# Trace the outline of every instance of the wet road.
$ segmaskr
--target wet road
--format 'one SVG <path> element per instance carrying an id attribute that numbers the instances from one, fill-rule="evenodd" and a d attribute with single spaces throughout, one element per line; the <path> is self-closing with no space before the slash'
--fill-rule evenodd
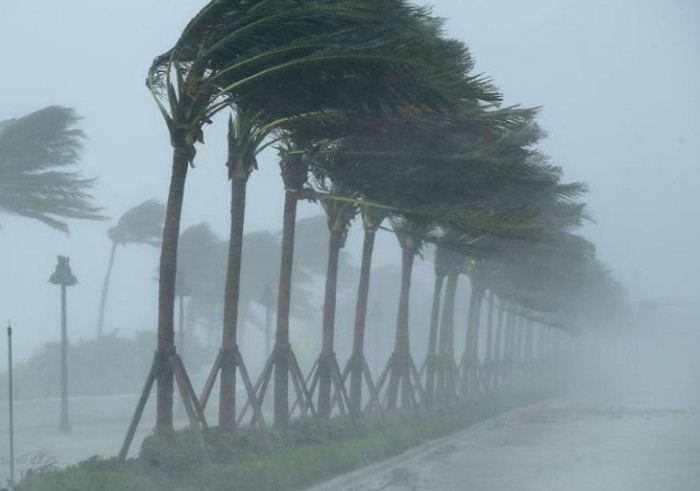
<path id="1" fill-rule="evenodd" d="M 623 387 L 588 390 L 502 415 L 464 432 L 410 457 L 344 476 L 333 482 L 314 488 L 314 491 L 349 490 L 360 491 L 441 490 L 502 491 L 700 491 L 700 391 L 689 389 L 672 390 L 661 384 L 630 383 Z"/>

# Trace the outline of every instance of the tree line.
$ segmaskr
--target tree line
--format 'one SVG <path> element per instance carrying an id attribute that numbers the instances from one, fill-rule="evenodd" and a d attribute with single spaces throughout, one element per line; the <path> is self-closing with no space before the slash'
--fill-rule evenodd
<path id="1" fill-rule="evenodd" d="M 473 73 L 474 61 L 464 43 L 444 36 L 442 20 L 404 0 L 253 0 L 212 0 L 194 16 L 168 51 L 156 57 L 147 74 L 147 85 L 166 124 L 172 146 L 171 177 L 160 237 L 122 236 L 118 225 L 109 232 L 114 244 L 157 241 L 160 248 L 157 349 L 144 389 L 145 396 L 156 386 L 156 434 L 167 434 L 173 431 L 173 399 L 176 384 L 182 394 L 192 425 L 205 425 L 204 408 L 218 380 L 219 388 L 218 426 L 233 429 L 250 407 L 254 424 L 264 425 L 263 401 L 271 393 L 274 424 L 286 425 L 295 410 L 328 419 L 334 411 L 357 418 L 366 402 L 375 411 L 411 410 L 464 400 L 511 377 L 525 360 L 533 361 L 536 342 L 544 349 L 552 332 L 570 330 L 614 313 L 625 293 L 595 256 L 595 246 L 574 232 L 588 217 L 582 200 L 587 186 L 563 181 L 562 170 L 536 147 L 545 134 L 536 121 L 538 109 L 502 105 L 503 95 L 486 76 Z M 209 293 L 222 299 L 221 346 L 201 396 L 195 394 L 177 350 L 175 322 L 179 258 L 186 251 L 180 226 L 187 176 L 196 158 L 196 145 L 204 141 L 204 129 L 219 113 L 228 114 L 228 152 L 225 173 L 230 182 L 230 229 L 223 291 Z M 276 148 L 285 192 L 274 344 L 261 376 L 253 382 L 238 344 L 247 183 L 258 166 L 258 155 L 270 146 Z M 328 250 L 320 353 L 309 376 L 301 374 L 289 333 L 297 206 L 300 199 L 319 202 L 328 222 Z M 393 349 L 382 372 L 374 379 L 364 355 L 366 318 L 371 294 L 371 268 L 375 235 L 384 228 L 395 234 L 401 254 L 401 280 Z M 342 366 L 334 352 L 338 259 L 351 225 L 360 221 L 364 233 L 351 358 Z M 428 244 L 436 247 L 433 306 L 426 340 L 428 355 L 420 367 L 415 364 L 409 340 L 412 269 L 416 258 Z M 24 208 L 12 207 L 13 194 L 2 191 L 0 208 L 64 227 L 50 214 L 75 218 L 100 218 L 87 193 L 92 182 L 73 176 L 56 187 L 57 196 Z M 454 310 L 457 283 L 466 274 L 471 283 L 465 347 L 456 360 Z M 28 162 L 3 157 L 3 141 L 12 136 L 13 122 L 0 125 L 0 170 L 11 175 Z M 66 153 L 48 159 L 52 166 L 73 162 L 81 134 L 71 129 Z M 236 398 L 239 376 L 248 398 L 239 414 Z M 132 217 L 137 221 L 150 216 L 146 207 Z M 46 169 L 38 155 L 33 161 L 36 171 Z M 136 425 L 144 406 L 140 403 L 133 421 Z M 62 109 L 67 124 L 76 121 Z M 478 353 L 485 341 L 486 358 Z M 25 174 L 38 174 L 24 166 Z"/>

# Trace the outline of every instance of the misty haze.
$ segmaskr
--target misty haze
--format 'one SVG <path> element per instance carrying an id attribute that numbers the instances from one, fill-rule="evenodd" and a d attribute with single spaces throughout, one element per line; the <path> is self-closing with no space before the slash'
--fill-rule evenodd
<path id="1" fill-rule="evenodd" d="M 0 109 L 0 341 L 0 489 L 41 491 L 268 490 L 700 491 L 700 233 L 700 169 L 700 6 L 691 0 L 590 2 L 451 0 L 197 0 L 111 2 L 1 0 L 0 13 L 3 103 Z"/>

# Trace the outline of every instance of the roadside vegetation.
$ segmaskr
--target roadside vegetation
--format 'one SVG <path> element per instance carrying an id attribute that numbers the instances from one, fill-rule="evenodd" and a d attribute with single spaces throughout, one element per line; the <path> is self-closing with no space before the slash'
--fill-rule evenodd
<path id="1" fill-rule="evenodd" d="M 205 447 L 189 430 L 175 432 L 165 440 L 151 438 L 145 441 L 138 458 L 125 461 L 95 457 L 64 469 L 48 467 L 27 472 L 15 489 L 19 491 L 153 491 L 165 489 L 176 491 L 270 491 L 286 489 L 301 489 L 346 472 L 393 457 L 422 443 L 449 435 L 505 411 L 542 400 L 555 393 L 550 381 L 549 387 L 500 395 L 494 394 L 447 414 L 426 415 L 418 420 L 397 414 L 386 418 L 364 418 L 355 422 L 336 419 L 325 421 L 293 420 L 287 428 L 275 428 L 265 432 L 255 428 L 242 428 L 229 432 L 214 430 L 205 432 Z"/>

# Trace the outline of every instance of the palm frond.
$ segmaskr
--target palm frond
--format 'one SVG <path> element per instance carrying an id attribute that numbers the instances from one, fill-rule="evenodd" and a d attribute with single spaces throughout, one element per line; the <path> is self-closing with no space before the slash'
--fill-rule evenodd
<path id="1" fill-rule="evenodd" d="M 113 242 L 123 245 L 131 243 L 137 243 L 148 244 L 156 247 L 160 247 L 165 216 L 165 208 L 163 204 L 155 200 L 148 200 L 128 210 L 120 217 L 117 224 L 108 230 L 108 235 Z"/>
<path id="2" fill-rule="evenodd" d="M 85 134 L 74 125 L 81 119 L 72 109 L 56 106 L 50 106 L 23 117 L 0 122 L 0 210 L 8 213 L 35 219 L 64 232 L 68 232 L 68 226 L 60 218 L 100 220 L 105 218 L 101 215 L 101 209 L 93 204 L 90 192 L 95 183 L 94 179 L 85 179 L 75 172 L 62 171 L 57 169 L 77 164 Z"/>

